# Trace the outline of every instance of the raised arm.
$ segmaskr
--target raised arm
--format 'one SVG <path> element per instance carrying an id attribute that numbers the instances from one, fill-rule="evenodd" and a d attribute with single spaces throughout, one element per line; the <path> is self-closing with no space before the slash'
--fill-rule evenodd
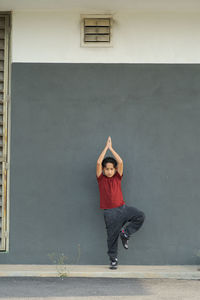
<path id="1" fill-rule="evenodd" d="M 96 174 L 98 178 L 101 174 L 102 172 L 102 162 L 106 153 L 106 152 L 108 149 L 108 141 L 107 139 L 107 143 L 105 147 L 99 157 L 97 161 L 96 170 Z"/>
<path id="2" fill-rule="evenodd" d="M 108 146 L 106 145 L 104 149 L 100 155 L 97 161 L 97 164 L 101 164 L 103 160 L 107 150 L 108 150 Z"/>
<path id="3" fill-rule="evenodd" d="M 123 171 L 123 160 L 121 158 L 113 148 L 112 146 L 112 142 L 111 141 L 110 143 L 109 148 L 110 150 L 113 154 L 117 161 L 118 165 L 117 170 L 118 168 L 118 172 L 122 177 Z M 110 137 L 110 142 L 111 140 L 111 139 Z"/>

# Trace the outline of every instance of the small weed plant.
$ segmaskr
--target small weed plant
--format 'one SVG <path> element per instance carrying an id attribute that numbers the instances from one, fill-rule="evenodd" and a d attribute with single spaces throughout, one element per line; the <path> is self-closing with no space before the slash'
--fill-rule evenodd
<path id="1" fill-rule="evenodd" d="M 69 257 L 63 254 L 65 253 L 56 252 L 58 253 L 53 252 L 52 253 L 48 253 L 48 256 L 53 263 L 56 264 L 56 269 L 58 273 L 60 278 L 62 279 L 65 277 L 69 277 L 70 272 L 69 267 Z M 80 259 L 80 244 L 78 244 L 78 252 L 77 257 L 74 261 L 72 260 L 71 262 L 74 262 L 72 263 L 77 264 Z M 68 266 L 67 264 L 68 262 Z"/>

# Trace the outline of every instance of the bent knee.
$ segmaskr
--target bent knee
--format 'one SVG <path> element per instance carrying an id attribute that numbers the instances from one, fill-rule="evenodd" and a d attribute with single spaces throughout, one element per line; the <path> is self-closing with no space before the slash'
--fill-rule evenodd
<path id="1" fill-rule="evenodd" d="M 140 218 L 143 222 L 144 221 L 146 217 L 143 211 L 142 213 L 141 211 Z"/>

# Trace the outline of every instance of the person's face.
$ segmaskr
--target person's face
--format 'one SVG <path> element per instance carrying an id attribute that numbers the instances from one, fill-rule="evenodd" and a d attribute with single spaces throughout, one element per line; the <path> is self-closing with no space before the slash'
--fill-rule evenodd
<path id="1" fill-rule="evenodd" d="M 103 168 L 104 172 L 104 173 L 107 177 L 111 177 L 115 174 L 116 170 L 113 165 L 113 163 L 106 163 L 106 167 Z"/>

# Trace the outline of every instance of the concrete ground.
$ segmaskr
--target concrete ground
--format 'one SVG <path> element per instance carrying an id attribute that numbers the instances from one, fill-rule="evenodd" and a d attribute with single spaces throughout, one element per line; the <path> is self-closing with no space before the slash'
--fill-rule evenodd
<path id="1" fill-rule="evenodd" d="M 108 265 L 14 265 L 0 264 L 0 278 L 3 277 L 31 276 L 32 277 L 59 277 L 63 274 L 69 277 L 80 277 L 123 278 L 155 278 L 159 279 L 163 278 L 186 279 L 200 279 L 200 266 L 196 265 L 162 265 L 155 266 L 147 265 L 119 265 L 117 270 L 110 270 Z"/>
<path id="2" fill-rule="evenodd" d="M 0 299 L 24 299 L 35 300 L 42 299 L 61 300 L 65 299 L 70 300 L 148 300 L 200 300 L 200 280 L 161 279 L 145 279 L 123 278 L 74 278 L 70 277 L 66 278 L 50 277 L 2 277 L 0 280 Z"/>

